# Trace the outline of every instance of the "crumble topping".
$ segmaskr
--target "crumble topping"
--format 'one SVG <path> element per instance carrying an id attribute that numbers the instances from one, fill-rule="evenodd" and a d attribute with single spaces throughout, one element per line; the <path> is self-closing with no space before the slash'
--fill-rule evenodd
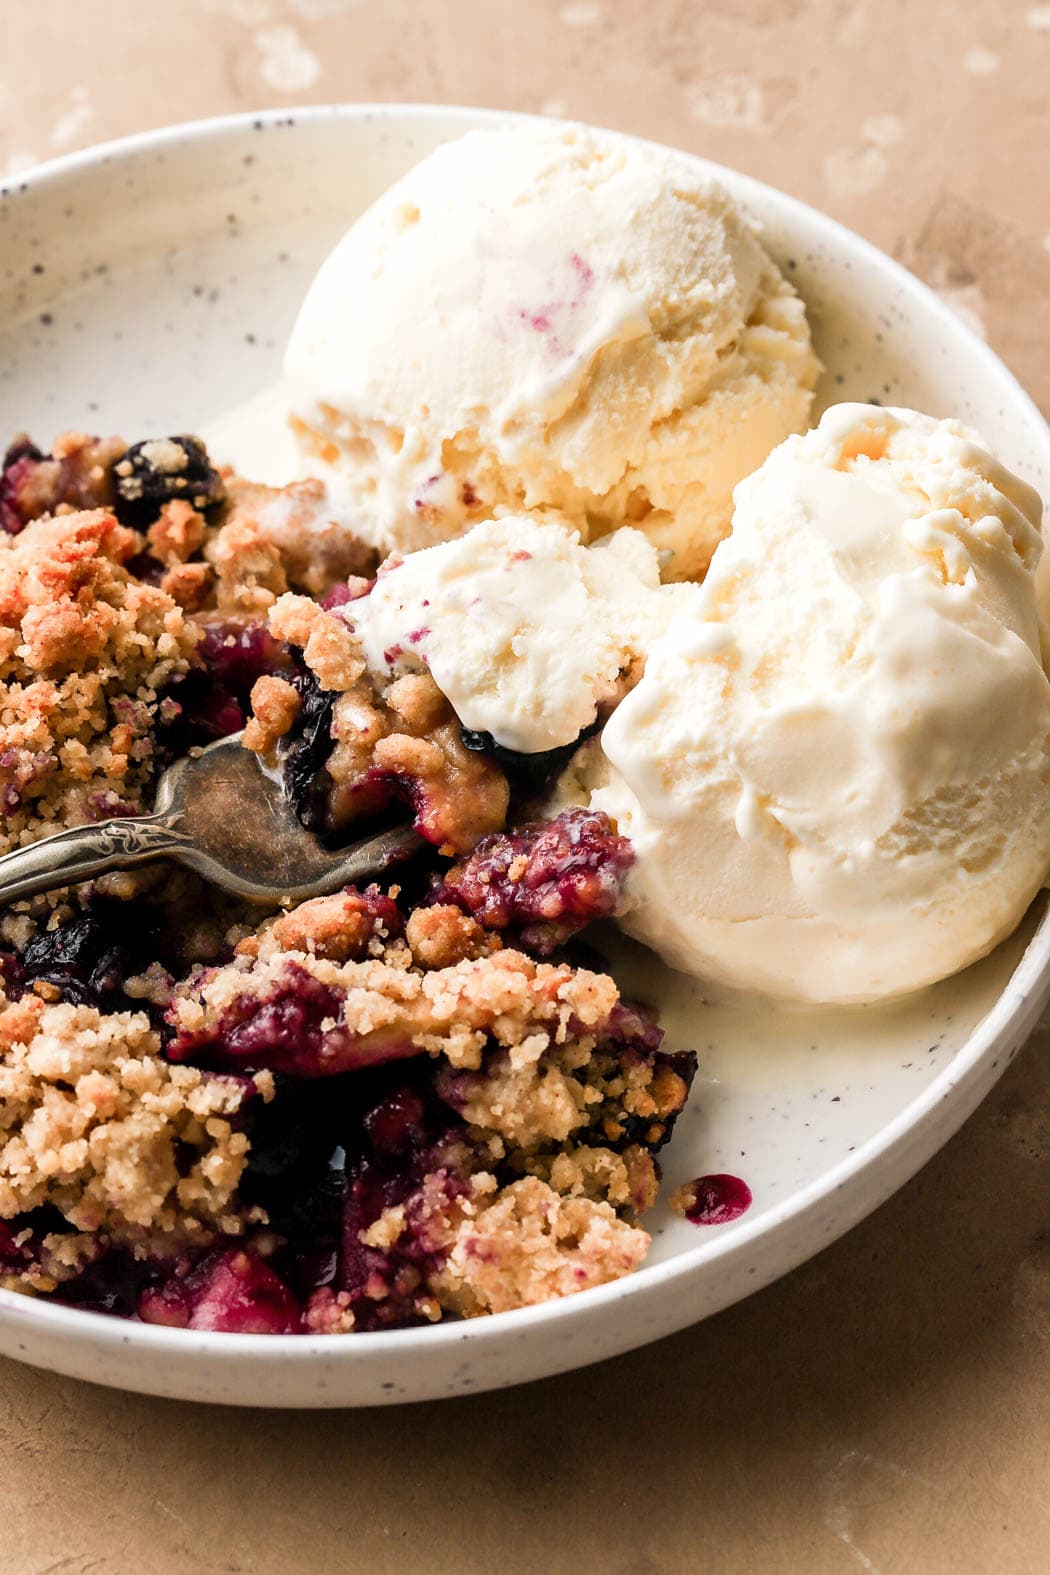
<path id="1" fill-rule="evenodd" d="M 263 757 L 273 752 L 279 739 L 289 730 L 299 713 L 302 699 L 294 686 L 285 680 L 275 676 L 265 676 L 257 680 L 252 691 L 252 703 L 253 713 L 244 730 L 244 746 Z"/>
<path id="2" fill-rule="evenodd" d="M 0 537 L 0 798 L 4 811 L 0 845 L 6 849 L 72 824 L 143 806 L 143 792 L 154 772 L 153 730 L 163 707 L 162 689 L 187 670 L 198 638 L 179 607 L 162 589 L 135 580 L 125 566 L 136 538 L 107 511 L 95 510 L 36 520 L 15 536 Z"/>
<path id="3" fill-rule="evenodd" d="M 201 535 L 194 529 L 185 544 L 178 543 L 177 562 L 172 557 L 168 571 L 184 577 L 187 559 L 203 549 L 204 563 L 194 566 L 219 610 L 263 618 L 278 599 L 289 590 L 306 592 L 308 596 L 324 596 L 334 587 L 373 572 L 376 554 L 331 516 L 323 484 L 309 479 L 276 489 L 228 475 L 224 479 L 224 499 L 217 526 Z M 165 563 L 174 549 L 170 526 L 164 525 L 152 548 Z"/>
<path id="4" fill-rule="evenodd" d="M 127 978 L 124 989 L 163 1013 L 162 1029 L 143 1011 L 111 1010 L 49 998 L 66 992 L 62 968 L 32 990 L 0 1004 L 0 1222 L 0 1284 L 82 1298 L 119 1252 L 131 1253 L 147 1280 L 131 1304 L 141 1318 L 178 1327 L 335 1333 L 500 1311 L 605 1282 L 636 1267 L 649 1242 L 636 1218 L 656 1199 L 656 1157 L 688 1092 L 694 1058 L 661 1053 L 659 1032 L 623 1001 L 607 975 L 526 956 L 453 907 L 414 907 L 406 920 L 392 892 L 373 887 L 312 900 L 236 935 L 233 959 L 174 981 L 157 966 Z M 330 1199 L 314 1222 L 267 1180 L 292 1155 L 333 1140 Z M 337 1273 L 297 1300 L 289 1220 L 306 1231 L 304 1266 L 334 1252 Z M 311 1088 L 305 1150 L 287 1124 Z M 62 1217 L 64 1232 L 31 1224 L 45 1205 Z M 339 1125 L 349 1097 L 359 1135 Z M 333 1246 L 310 1246 L 311 1229 Z"/>
<path id="5" fill-rule="evenodd" d="M 278 490 L 235 477 L 227 478 L 227 500 L 224 529 L 249 523 L 254 541 L 273 550 L 282 566 L 289 586 L 315 597 L 324 597 L 334 585 L 372 576 L 376 565 L 376 552 L 331 515 L 324 484 L 312 479 L 294 482 Z"/>
<path id="6" fill-rule="evenodd" d="M 163 475 L 177 476 L 185 469 L 187 457 L 185 449 L 176 438 L 162 438 L 144 441 L 140 446 L 142 458 L 149 467 Z M 144 488 L 141 479 L 135 475 L 132 462 L 126 457 L 115 468 L 124 485 L 120 488 L 123 496 L 136 500 L 142 497 Z"/>
<path id="7" fill-rule="evenodd" d="M 281 1070 L 287 1056 L 312 1075 L 423 1053 L 444 1056 L 453 1066 L 477 1069 L 487 1044 L 529 1046 L 529 1054 L 587 1033 L 607 1020 L 619 996 L 613 981 L 606 976 L 534 960 L 510 949 L 423 973 L 412 968 L 409 948 L 400 940 L 385 947 L 383 956 L 341 963 L 306 951 L 278 951 L 272 929 L 253 958 L 242 954 L 229 967 L 201 971 L 176 988 L 169 1015 L 177 1034 L 172 1055 L 198 1054 L 207 1047 L 249 1040 L 251 1056 Z M 283 1014 L 272 1044 L 265 1042 L 264 1009 L 306 995 L 318 1004 L 303 1048 L 289 1050 Z M 308 981 L 321 988 L 312 993 Z"/>
<path id="8" fill-rule="evenodd" d="M 529 1177 L 496 1192 L 495 1178 L 487 1177 L 482 1185 L 492 1188 L 488 1196 L 479 1187 L 480 1199 L 473 1197 L 462 1206 L 463 1217 L 452 1234 L 444 1267 L 434 1278 L 434 1290 L 445 1306 L 466 1316 L 512 1310 L 601 1285 L 632 1272 L 643 1259 L 651 1240 L 645 1230 L 622 1221 L 609 1204 L 580 1197 L 561 1197 L 545 1182 Z"/>
<path id="9" fill-rule="evenodd" d="M 398 936 L 402 920 L 395 903 L 373 886 L 363 893 L 352 888 L 327 896 L 309 900 L 277 918 L 263 935 L 281 951 L 301 951 L 337 962 L 360 959 L 371 951 L 381 956 L 385 940 Z M 264 944 L 259 936 L 240 943 L 238 954 L 258 955 Z"/>
<path id="10" fill-rule="evenodd" d="M 216 604 L 220 610 L 248 617 L 264 618 L 277 599 L 288 589 L 288 582 L 279 551 L 260 530 L 255 520 L 251 517 L 230 519 L 206 544 L 203 554 L 215 573 L 214 591 Z"/>
<path id="11" fill-rule="evenodd" d="M 271 632 L 275 637 L 301 649 L 305 663 L 316 676 L 322 689 L 329 691 L 352 691 L 364 674 L 365 662 L 357 637 L 346 623 L 307 597 L 290 595 L 282 598 L 271 615 L 269 622 Z"/>
<path id="12" fill-rule="evenodd" d="M 206 538 L 207 526 L 205 516 L 184 499 L 174 499 L 162 507 L 155 522 L 148 529 L 146 537 L 150 553 L 169 568 L 178 564 L 183 564 L 201 548 Z"/>
<path id="13" fill-rule="evenodd" d="M 415 909 L 408 919 L 405 936 L 416 963 L 425 968 L 445 968 L 465 960 L 473 960 L 497 948 L 500 943 L 471 917 L 451 905 L 435 904 Z"/>
<path id="14" fill-rule="evenodd" d="M 450 1197 L 438 1188 L 424 1198 L 413 1213 L 413 1230 L 425 1230 L 432 1250 L 444 1257 L 443 1267 L 432 1277 L 430 1288 L 439 1306 L 463 1316 L 474 1316 L 532 1305 L 614 1280 L 634 1270 L 646 1253 L 650 1239 L 646 1231 L 619 1218 L 609 1204 L 578 1196 L 563 1197 L 540 1178 L 528 1177 L 501 1188 L 495 1176 L 485 1171 L 474 1176 L 466 1193 Z M 395 1249 L 409 1222 L 405 1206 L 388 1208 L 363 1235 L 364 1244 L 388 1252 Z"/>
<path id="15" fill-rule="evenodd" d="M 374 555 L 330 519 L 323 490 L 314 482 L 275 490 L 219 476 L 196 437 L 150 439 L 128 448 L 120 438 L 99 439 L 69 432 L 45 455 L 26 438 L 17 438 L 0 464 L 0 802 L 5 812 L 0 848 L 9 848 L 72 824 L 145 809 L 156 773 L 172 754 L 236 731 L 246 723 L 251 686 L 261 675 L 273 680 L 261 693 L 261 710 L 274 739 L 296 719 L 291 700 L 277 678 L 293 664 L 280 638 L 267 633 L 264 618 L 290 586 L 326 590 L 326 576 L 369 568 Z M 323 572 L 314 553 L 318 540 L 327 544 Z"/>
<path id="16" fill-rule="evenodd" d="M 46 1003 L 32 995 L 0 1008 L 0 1218 L 7 1219 L 49 1203 L 78 1230 L 104 1233 L 108 1239 L 133 1238 L 145 1232 L 186 1239 L 206 1236 L 208 1231 L 240 1232 L 244 1222 L 231 1204 L 246 1161 L 249 1139 L 232 1123 L 249 1093 L 272 1096 L 272 1080 L 264 1074 L 253 1081 L 210 1075 L 193 1067 L 171 1066 L 161 1057 L 159 1038 L 142 1012 L 101 1013 L 93 1007 Z"/>
<path id="17" fill-rule="evenodd" d="M 641 1214 L 654 1206 L 657 1198 L 659 1179 L 653 1155 L 637 1143 L 618 1153 L 609 1148 L 567 1145 L 553 1154 L 532 1155 L 524 1160 L 523 1167 L 528 1174 L 548 1182 L 558 1195 L 607 1201 L 616 1206 Z"/>

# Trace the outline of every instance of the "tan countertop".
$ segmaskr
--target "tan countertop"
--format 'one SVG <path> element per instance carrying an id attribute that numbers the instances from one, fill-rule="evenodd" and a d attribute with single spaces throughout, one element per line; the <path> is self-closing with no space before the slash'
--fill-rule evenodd
<path id="1" fill-rule="evenodd" d="M 241 1413 L 126 1396 L 0 1363 L 0 1568 L 11 1575 L 209 1572 L 604 1572 L 619 1575 L 742 1572 L 1044 1572 L 1050 1565 L 1050 1070 L 1042 1033 L 954 1142 L 878 1215 L 794 1275 L 706 1324 L 618 1361 L 516 1391 L 403 1410 L 335 1414 Z M 766 179 L 834 214 L 910 265 L 983 330 L 1045 409 L 1050 409 L 1050 5 L 1003 0 L 353 0 L 4 0 L 0 8 L 0 176 L 82 145 L 160 123 L 242 108 L 350 99 L 459 101 L 568 114 L 678 143 Z"/>

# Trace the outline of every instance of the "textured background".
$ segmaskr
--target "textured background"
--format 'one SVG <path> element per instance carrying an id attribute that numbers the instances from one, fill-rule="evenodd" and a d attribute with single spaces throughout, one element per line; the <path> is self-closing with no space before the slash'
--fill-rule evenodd
<path id="1" fill-rule="evenodd" d="M 705 1325 L 616 1362 L 514 1392 L 407 1410 L 338 1415 L 219 1411 L 114 1394 L 0 1363 L 0 1569 L 11 1574 L 409 1571 L 640 1575 L 851 1572 L 1047 1571 L 1050 1554 L 1050 1066 L 1039 1034 L 983 1109 L 936 1161 L 864 1226 L 785 1281 Z M 677 143 L 757 175 L 829 211 L 907 263 L 978 327 L 1050 411 L 1050 5 L 1000 0 L 302 0 L 0 0 L 0 175 L 105 138 L 179 119 L 267 105 L 358 99 L 460 101 L 573 115 Z"/>

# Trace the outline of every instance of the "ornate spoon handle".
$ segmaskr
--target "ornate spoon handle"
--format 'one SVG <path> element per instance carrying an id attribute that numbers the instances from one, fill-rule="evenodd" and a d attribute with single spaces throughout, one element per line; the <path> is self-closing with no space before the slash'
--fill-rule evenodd
<path id="1" fill-rule="evenodd" d="M 96 824 L 72 828 L 0 857 L 0 906 L 113 871 L 176 855 L 188 845 L 185 834 L 179 830 L 182 815 L 171 814 L 107 820 Z"/>

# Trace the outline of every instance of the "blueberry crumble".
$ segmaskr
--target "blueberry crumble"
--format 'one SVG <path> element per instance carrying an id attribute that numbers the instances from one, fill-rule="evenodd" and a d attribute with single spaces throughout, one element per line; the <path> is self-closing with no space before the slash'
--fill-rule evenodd
<path id="1" fill-rule="evenodd" d="M 304 823 L 330 840 L 350 836 L 378 818 L 411 814 L 424 848 L 389 884 L 345 891 L 268 915 L 220 896 L 190 874 L 157 865 L 19 903 L 0 914 L 0 1285 L 171 1327 L 265 1333 L 370 1331 L 510 1310 L 607 1282 L 635 1269 L 650 1243 L 640 1219 L 657 1198 L 660 1153 L 688 1096 L 696 1057 L 661 1049 L 662 1031 L 600 968 L 581 966 L 568 942 L 590 922 L 616 913 L 632 850 L 604 814 L 574 808 L 544 819 L 536 791 L 560 761 L 519 755 L 464 725 L 428 671 L 376 672 L 342 610 L 370 594 L 377 566 L 371 550 L 330 517 L 319 482 L 272 490 L 215 470 L 198 438 L 181 436 L 134 443 L 69 434 L 48 454 L 19 437 L 0 470 L 0 792 L 4 849 L 66 826 L 147 808 L 158 773 L 180 754 L 243 728 L 245 745 L 277 767 Z"/>

